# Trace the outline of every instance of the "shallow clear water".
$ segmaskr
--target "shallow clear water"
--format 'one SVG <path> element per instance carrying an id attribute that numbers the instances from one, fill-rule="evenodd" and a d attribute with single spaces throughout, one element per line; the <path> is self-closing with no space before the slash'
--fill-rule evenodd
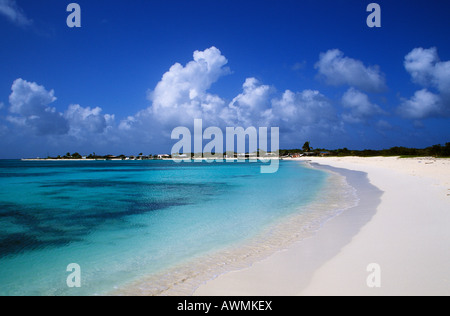
<path id="1" fill-rule="evenodd" d="M 262 231 L 297 212 L 319 198 L 320 191 L 328 179 L 328 173 L 308 168 L 297 162 L 280 162 L 280 170 L 274 174 L 260 174 L 260 163 L 176 163 L 169 161 L 61 161 L 55 162 L 45 161 L 0 161 L 0 295 L 85 295 L 104 294 L 143 276 L 163 271 L 184 261 L 214 252 L 234 244 L 242 244 L 256 236 Z M 82 288 L 69 288 L 65 282 L 69 274 L 65 269 L 72 262 L 81 266 Z"/>

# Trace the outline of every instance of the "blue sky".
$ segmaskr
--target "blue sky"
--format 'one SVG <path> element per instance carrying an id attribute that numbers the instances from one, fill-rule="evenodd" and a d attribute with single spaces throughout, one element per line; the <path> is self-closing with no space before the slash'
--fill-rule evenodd
<path id="1" fill-rule="evenodd" d="M 68 0 L 0 0 L 0 159 L 54 155 L 69 152 L 126 154 L 169 152 L 174 143 L 169 136 L 175 126 L 192 126 L 194 118 L 203 118 L 205 126 L 275 126 L 280 127 L 280 148 L 299 148 L 308 140 L 315 147 L 365 149 L 380 149 L 395 146 L 423 147 L 450 142 L 450 44 L 448 40 L 450 3 L 446 1 L 375 1 L 381 8 L 381 28 L 369 28 L 366 24 L 368 1 L 304 1 L 168 0 L 108 1 L 104 0 L 76 1 L 81 7 L 81 28 L 69 28 L 66 24 Z"/>

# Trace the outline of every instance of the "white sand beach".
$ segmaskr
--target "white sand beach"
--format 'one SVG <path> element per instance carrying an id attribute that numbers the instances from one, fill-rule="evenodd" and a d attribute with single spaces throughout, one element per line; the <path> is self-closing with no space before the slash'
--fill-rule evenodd
<path id="1" fill-rule="evenodd" d="M 374 213 L 363 220 L 358 211 L 369 209 L 371 205 L 360 205 L 359 209 L 350 210 L 328 221 L 313 237 L 296 243 L 245 269 L 227 273 L 207 282 L 198 288 L 194 294 L 199 296 L 210 295 L 266 295 L 271 296 L 292 295 L 450 295 L 450 159 L 381 157 L 365 158 L 354 157 L 334 158 L 309 157 L 304 159 L 323 165 L 367 173 L 370 184 L 382 191 L 379 197 L 361 199 L 361 203 L 373 204 Z M 374 262 L 379 268 L 377 279 L 379 287 L 369 287 L 367 281 L 371 277 L 374 270 L 368 271 L 367 267 Z M 362 189 L 358 194 L 365 194 Z"/>

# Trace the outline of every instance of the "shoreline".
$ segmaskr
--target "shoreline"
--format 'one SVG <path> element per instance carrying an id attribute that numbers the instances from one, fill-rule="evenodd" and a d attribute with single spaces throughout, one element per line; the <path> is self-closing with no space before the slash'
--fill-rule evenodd
<path id="1" fill-rule="evenodd" d="M 194 296 L 219 296 L 226 295 L 249 296 L 291 296 L 305 288 L 311 280 L 312 273 L 320 266 L 335 256 L 343 244 L 347 244 L 360 228 L 373 217 L 382 192 L 369 183 L 366 173 L 323 165 L 308 160 L 297 159 L 305 163 L 308 167 L 336 174 L 344 179 L 351 188 L 356 190 L 357 204 L 343 210 L 322 222 L 320 228 L 304 239 L 296 241 L 287 247 L 280 249 L 270 256 L 262 260 L 253 263 L 251 267 L 245 269 L 229 272 L 205 283 L 195 291 Z M 346 225 L 350 219 L 352 225 Z M 341 234 L 341 230 L 345 230 L 345 234 Z M 332 234 L 333 238 L 328 237 Z"/>
<path id="2" fill-rule="evenodd" d="M 324 158 L 309 157 L 298 161 L 308 161 L 331 167 L 366 173 L 369 184 L 383 192 L 379 197 L 380 203 L 376 205 L 371 194 L 358 185 L 357 189 L 361 199 L 360 207 L 370 208 L 375 206 L 376 210 L 365 222 L 358 218 L 359 212 L 347 211 L 325 223 L 315 236 L 294 244 L 287 249 L 276 253 L 268 258 L 255 263 L 251 267 L 222 275 L 200 286 L 193 295 L 202 296 L 234 295 L 238 296 L 319 295 L 450 295 L 450 279 L 447 275 L 450 264 L 450 229 L 450 159 L 379 157 L 364 158 L 356 157 L 338 158 L 334 157 Z M 379 288 L 370 288 L 366 282 L 370 274 L 367 269 L 371 263 L 375 263 L 380 267 L 381 283 Z"/>
<path id="3" fill-rule="evenodd" d="M 321 170 L 324 168 L 312 168 L 327 173 L 328 178 L 321 190 L 327 192 L 327 198 L 313 199 L 313 201 L 299 207 L 298 211 L 277 220 L 251 238 L 226 246 L 222 249 L 216 250 L 197 256 L 159 273 L 143 276 L 106 295 L 137 295 L 154 296 L 193 295 L 198 287 L 212 279 L 229 272 L 251 267 L 254 263 L 269 257 L 273 254 L 285 249 L 295 242 L 309 238 L 317 232 L 326 221 L 356 204 L 356 199 L 353 189 L 340 174 L 332 170 Z M 311 168 L 309 164 L 301 161 L 301 168 Z"/>

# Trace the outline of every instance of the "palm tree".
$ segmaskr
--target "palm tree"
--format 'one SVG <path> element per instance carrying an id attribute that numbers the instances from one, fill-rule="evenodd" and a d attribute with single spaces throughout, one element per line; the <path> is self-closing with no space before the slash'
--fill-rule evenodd
<path id="1" fill-rule="evenodd" d="M 311 150 L 310 143 L 308 140 L 307 143 L 306 141 L 302 148 L 304 152 L 309 152 Z"/>

